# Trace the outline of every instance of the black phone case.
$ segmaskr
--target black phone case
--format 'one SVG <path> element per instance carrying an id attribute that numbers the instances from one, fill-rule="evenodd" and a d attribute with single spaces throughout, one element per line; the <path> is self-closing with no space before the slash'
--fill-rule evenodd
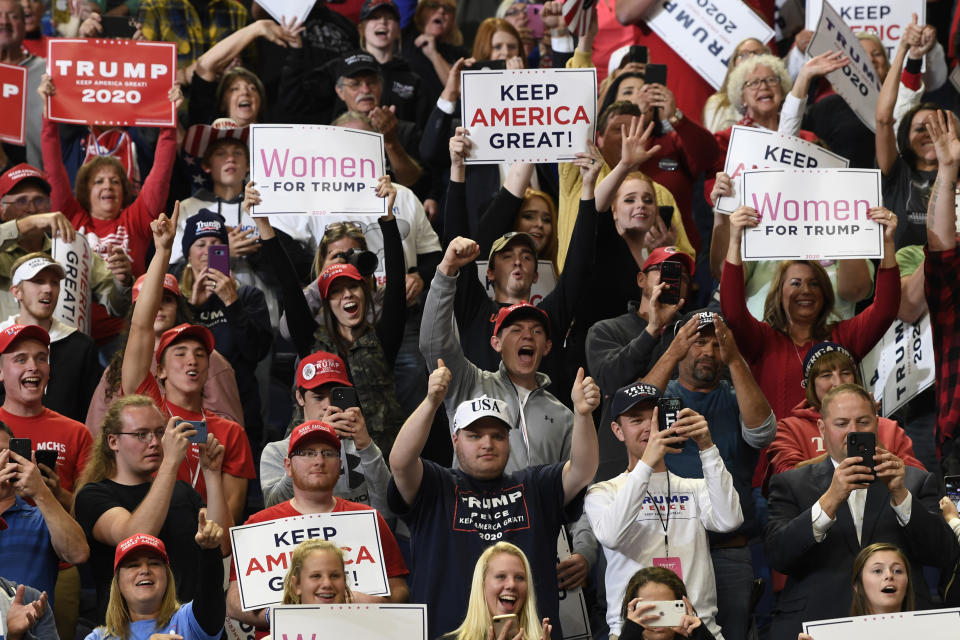
<path id="1" fill-rule="evenodd" d="M 680 398 L 674 397 L 665 397 L 659 399 L 657 403 L 658 413 L 658 427 L 661 432 L 670 427 L 677 419 L 677 415 L 682 408 L 682 402 Z"/>
<path id="2" fill-rule="evenodd" d="M 860 464 L 864 466 L 868 466 L 872 473 L 875 467 L 876 438 L 875 434 L 871 433 L 852 432 L 847 434 L 847 457 L 862 457 L 863 461 Z"/>

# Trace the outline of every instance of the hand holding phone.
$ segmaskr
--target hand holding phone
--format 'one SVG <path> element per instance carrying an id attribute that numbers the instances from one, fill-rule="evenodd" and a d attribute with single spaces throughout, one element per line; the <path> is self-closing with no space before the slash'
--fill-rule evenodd
<path id="1" fill-rule="evenodd" d="M 217 270 L 227 276 L 230 276 L 230 257 L 228 245 L 210 245 L 208 248 L 208 268 L 212 270 Z"/>
<path id="2" fill-rule="evenodd" d="M 42 450 L 38 449 L 35 453 L 35 459 L 41 474 L 45 477 L 49 477 L 49 474 L 42 469 L 39 465 L 44 465 L 50 469 L 53 473 L 57 473 L 58 452 L 54 450 Z"/>
<path id="3" fill-rule="evenodd" d="M 502 637 L 510 638 L 519 631 L 519 625 L 518 616 L 515 614 L 507 614 L 503 615 L 498 615 L 493 617 L 493 622 L 494 638 L 498 639 Z M 504 637 L 504 630 L 509 628 Z"/>
<path id="4" fill-rule="evenodd" d="M 189 437 L 188 442 L 196 444 L 204 444 L 207 440 L 208 429 L 205 420 L 195 421 L 183 420 L 178 424 L 189 424 L 197 433 Z"/>
<path id="5" fill-rule="evenodd" d="M 680 301 L 680 296 L 682 277 L 682 267 L 679 262 L 672 260 L 666 260 L 660 264 L 660 282 L 667 285 L 660 293 L 658 299 L 659 303 L 665 305 L 677 305 Z"/>
<path id="6" fill-rule="evenodd" d="M 359 403 L 357 394 L 355 388 L 342 386 L 331 388 L 330 397 L 330 405 L 336 407 L 344 411 L 353 407 L 359 407 Z"/>
<path id="7" fill-rule="evenodd" d="M 647 627 L 677 627 L 681 626 L 683 617 L 686 613 L 686 606 L 683 600 L 675 600 L 671 601 L 640 601 L 635 605 L 638 607 L 644 607 L 649 610 L 643 612 L 643 618 L 650 616 L 659 616 L 655 619 L 646 621 L 642 624 Z"/>
<path id="8" fill-rule="evenodd" d="M 874 458 L 876 451 L 876 434 L 872 432 L 849 432 L 846 437 L 847 457 L 859 457 L 863 459 L 858 465 L 869 467 L 871 474 L 875 475 L 875 462 Z"/>
<path id="9" fill-rule="evenodd" d="M 11 438 L 9 442 L 9 447 L 10 451 L 24 458 L 28 461 L 32 461 L 32 441 L 28 438 Z M 9 460 L 13 461 L 12 456 Z"/>

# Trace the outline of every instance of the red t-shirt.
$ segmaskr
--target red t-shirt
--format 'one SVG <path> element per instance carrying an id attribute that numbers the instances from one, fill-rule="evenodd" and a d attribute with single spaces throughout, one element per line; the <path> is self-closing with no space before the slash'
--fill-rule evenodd
<path id="1" fill-rule="evenodd" d="M 221 417 L 213 413 L 196 413 L 170 403 L 163 394 L 153 374 L 148 374 L 135 393 L 148 395 L 167 416 L 177 415 L 186 420 L 205 420 L 209 431 L 225 446 L 222 472 L 243 479 L 256 479 L 256 474 L 251 447 L 243 429 L 239 424 Z M 199 467 L 199 445 L 192 444 L 178 470 L 178 479 L 186 482 L 195 488 L 206 502 L 205 482 Z"/>
<path id="2" fill-rule="evenodd" d="M 409 574 L 395 538 L 389 527 L 378 511 L 377 519 L 385 565 L 390 578 Z M 289 517 L 307 515 L 300 512 L 293 507 L 290 500 L 283 502 L 255 513 L 248 518 L 245 524 L 251 524 Z M 335 498 L 335 506 L 332 512 L 360 511 L 373 510 L 367 505 L 346 500 Z M 235 566 L 231 565 L 230 581 L 237 581 L 237 576 Z"/>
<path id="3" fill-rule="evenodd" d="M 44 407 L 40 414 L 30 417 L 17 416 L 0 407 L 0 419 L 10 427 L 17 438 L 31 438 L 33 450 L 54 450 L 58 452 L 57 471 L 63 489 L 72 491 L 75 482 L 85 466 L 93 445 L 93 438 L 85 425 Z"/>

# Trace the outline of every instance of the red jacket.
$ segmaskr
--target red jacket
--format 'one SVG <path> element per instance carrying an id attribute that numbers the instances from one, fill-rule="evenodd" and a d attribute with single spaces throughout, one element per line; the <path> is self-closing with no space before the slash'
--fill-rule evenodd
<path id="1" fill-rule="evenodd" d="M 777 433 L 773 442 L 768 449 L 772 475 L 795 468 L 798 463 L 817 457 L 826 452 L 817 422 L 822 415 L 805 400 L 793 408 L 792 415 L 778 421 Z M 925 471 L 925 466 L 914 456 L 911 439 L 895 421 L 880 416 L 878 428 L 878 443 L 902 459 L 907 464 Z"/>

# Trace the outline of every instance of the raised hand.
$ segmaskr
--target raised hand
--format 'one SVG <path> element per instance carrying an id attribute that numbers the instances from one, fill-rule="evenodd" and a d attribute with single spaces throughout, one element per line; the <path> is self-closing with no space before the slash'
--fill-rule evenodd
<path id="1" fill-rule="evenodd" d="M 652 468 L 656 468 L 663 460 L 665 455 L 671 453 L 680 453 L 680 447 L 686 439 L 679 435 L 674 425 L 660 432 L 658 422 L 659 408 L 654 408 L 650 421 L 648 443 L 640 460 Z"/>
<path id="2" fill-rule="evenodd" d="M 452 377 L 452 373 L 445 365 L 442 359 L 438 359 L 437 363 L 437 367 L 430 375 L 428 379 L 428 388 L 427 395 L 434 403 L 439 404 L 445 397 Z"/>
<path id="3" fill-rule="evenodd" d="M 571 393 L 575 413 L 585 416 L 590 415 L 599 404 L 601 400 L 601 395 L 599 387 L 597 386 L 592 377 L 585 377 L 585 372 L 583 367 L 579 367 Z"/>
<path id="4" fill-rule="evenodd" d="M 939 164 L 947 166 L 960 164 L 960 140 L 957 136 L 956 120 L 952 113 L 939 110 L 935 114 L 931 114 L 925 122 L 925 127 L 933 142 L 937 158 Z"/>
<path id="5" fill-rule="evenodd" d="M 717 172 L 714 185 L 711 191 L 710 198 L 711 204 L 715 207 L 721 197 L 729 197 L 734 195 L 732 180 L 729 175 L 724 172 Z"/>
<path id="6" fill-rule="evenodd" d="M 647 150 L 647 145 L 653 133 L 654 125 L 652 121 L 648 123 L 645 118 L 632 118 L 630 124 L 621 126 L 621 163 L 632 168 L 637 168 L 660 151 L 661 145 L 656 145 Z"/>
<path id="7" fill-rule="evenodd" d="M 469 137 L 469 131 L 464 127 L 457 127 L 454 136 L 449 139 L 449 148 L 451 163 L 452 166 L 463 167 L 465 163 L 465 159 L 470 155 L 473 144 Z"/>
<path id="8" fill-rule="evenodd" d="M 386 198 L 386 214 L 381 218 L 385 220 L 390 220 L 394 219 L 394 205 L 397 193 L 397 187 L 393 185 L 389 175 L 379 176 L 376 187 L 376 193 L 377 197 Z"/>
<path id="9" fill-rule="evenodd" d="M 153 235 L 155 245 L 158 250 L 162 248 L 169 251 L 172 247 L 174 238 L 175 238 L 180 211 L 180 203 L 178 199 L 175 204 L 172 216 L 168 218 L 166 214 L 162 213 L 154 220 L 150 224 Z"/>
<path id="10" fill-rule="evenodd" d="M 438 268 L 442 272 L 446 275 L 451 276 L 456 275 L 459 269 L 473 261 L 477 258 L 480 252 L 478 243 L 468 238 L 458 236 L 451 241 Z"/>
<path id="11" fill-rule="evenodd" d="M 217 523 L 211 520 L 206 520 L 206 508 L 201 508 L 198 517 L 198 528 L 195 537 L 196 544 L 204 549 L 213 549 L 219 547 L 223 533 L 222 527 Z"/>

